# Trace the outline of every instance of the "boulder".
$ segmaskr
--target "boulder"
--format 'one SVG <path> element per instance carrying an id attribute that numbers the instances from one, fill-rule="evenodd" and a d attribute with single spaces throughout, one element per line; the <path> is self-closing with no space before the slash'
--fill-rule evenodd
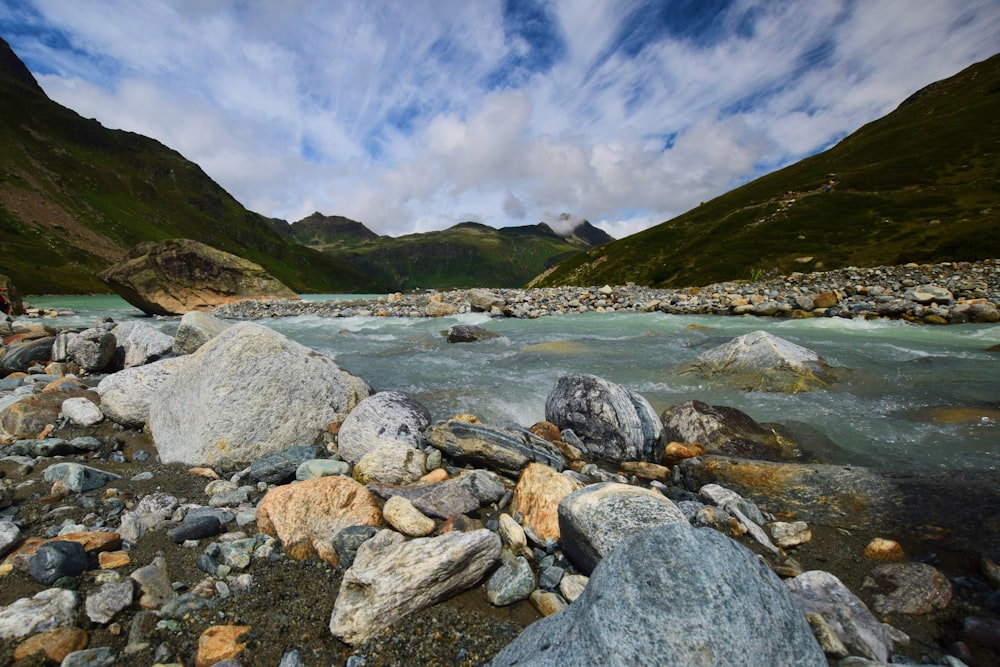
<path id="1" fill-rule="evenodd" d="M 120 361 L 120 367 L 127 368 L 148 364 L 172 353 L 174 342 L 173 338 L 142 322 L 130 321 L 116 326 L 111 332 L 117 341 L 116 354 Z"/>
<path id="2" fill-rule="evenodd" d="M 545 410 L 546 420 L 554 424 L 560 429 L 571 429 L 582 441 L 587 450 L 596 457 L 612 461 L 652 461 L 660 457 L 662 424 L 645 398 L 623 387 L 592 375 L 572 374 L 560 378 L 546 401 Z"/>
<path id="3" fill-rule="evenodd" d="M 62 627 L 72 627 L 75 623 L 76 609 L 79 603 L 78 595 L 74 591 L 57 588 L 50 588 L 40 592 L 29 598 L 22 598 L 9 605 L 0 608 L 0 639 L 7 640 L 16 639 Z"/>
<path id="4" fill-rule="evenodd" d="M 762 511 L 782 516 L 785 520 L 802 520 L 810 524 L 894 535 L 898 537 L 934 543 L 946 548 L 979 552 L 1000 548 L 1000 516 L 992 509 L 1000 506 L 1000 472 L 987 470 L 886 471 L 854 466 L 782 463 L 733 459 L 715 455 L 680 462 L 677 467 L 681 482 L 689 490 L 696 491 L 707 484 L 716 483 L 734 491 L 758 505 Z"/>
<path id="5" fill-rule="evenodd" d="M 678 374 L 682 375 L 692 373 L 707 379 L 718 380 L 727 385 L 742 389 L 792 393 L 825 388 L 834 382 L 833 370 L 828 363 L 812 351 L 763 331 L 757 331 L 738 337 L 727 343 L 707 351 L 679 369 Z"/>
<path id="6" fill-rule="evenodd" d="M 951 582 L 941 571 L 926 563 L 915 562 L 913 563 L 888 563 L 877 566 L 865 577 L 861 588 L 871 591 L 873 609 L 881 615 L 892 614 L 923 615 L 947 608 L 953 599 L 953 590 Z"/>
<path id="7" fill-rule="evenodd" d="M 45 469 L 42 477 L 48 482 L 61 482 L 70 492 L 81 493 L 102 487 L 115 480 L 120 479 L 120 475 L 73 462 L 61 462 L 52 465 Z"/>
<path id="8" fill-rule="evenodd" d="M 248 474 L 252 479 L 269 484 L 283 484 L 289 482 L 295 477 L 298 467 L 304 462 L 315 459 L 320 451 L 318 446 L 299 446 L 290 447 L 281 451 L 264 457 L 253 462 L 248 470 Z"/>
<path id="9" fill-rule="evenodd" d="M 200 311 L 191 311 L 184 314 L 181 319 L 174 337 L 173 352 L 177 355 L 185 355 L 193 353 L 200 347 L 227 329 L 232 325 L 208 313 Z"/>
<path id="10" fill-rule="evenodd" d="M 0 409 L 0 431 L 15 438 L 35 438 L 48 426 L 58 422 L 64 400 L 70 398 L 83 397 L 97 404 L 100 400 L 93 392 L 80 390 L 64 391 L 29 395 Z"/>
<path id="11" fill-rule="evenodd" d="M 260 532 L 278 537 L 286 551 L 295 558 L 303 559 L 317 552 L 325 561 L 331 557 L 333 537 L 343 529 L 358 525 L 382 526 L 383 518 L 372 492 L 349 477 L 327 476 L 277 487 L 269 491 L 257 506 L 257 524 Z"/>
<path id="12" fill-rule="evenodd" d="M 411 397 L 401 392 L 387 391 L 377 393 L 362 400 L 343 421 L 337 437 L 339 455 L 345 460 L 356 464 L 369 452 L 383 445 L 402 445 L 412 448 L 419 448 L 423 443 L 422 432 L 430 425 L 431 418 L 427 408 Z"/>
<path id="13" fill-rule="evenodd" d="M 12 316 L 14 317 L 26 314 L 20 294 L 7 275 L 0 274 L 0 319 L 4 316 Z"/>
<path id="14" fill-rule="evenodd" d="M 122 425 L 133 428 L 141 428 L 149 418 L 150 403 L 161 385 L 187 361 L 188 356 L 167 358 L 146 365 L 126 369 L 103 377 L 97 387 L 97 393 L 101 396 L 100 407 L 105 416 Z"/>
<path id="15" fill-rule="evenodd" d="M 91 328 L 83 331 L 69 341 L 67 347 L 70 358 L 78 364 L 86 372 L 99 372 L 104 370 L 110 365 L 114 358 L 117 346 L 117 340 L 111 332 L 102 328 Z"/>
<path id="16" fill-rule="evenodd" d="M 669 524 L 648 529 L 626 540 L 599 564 L 581 595 L 570 606 L 529 626 L 488 664 L 494 667 L 521 665 L 561 667 L 593 664 L 669 666 L 694 665 L 730 665 L 761 666 L 786 665 L 826 667 L 826 660 L 805 619 L 784 583 L 754 554 L 729 538 L 709 529 L 696 529 L 684 524 Z"/>
<path id="17" fill-rule="evenodd" d="M 684 515 L 672 501 L 656 491 L 618 483 L 602 483 L 585 487 L 564 497 L 558 504 L 558 520 L 563 550 L 572 562 L 585 574 L 590 574 L 601 560 L 627 538 L 650 527 L 671 523 L 689 523 Z"/>
<path id="18" fill-rule="evenodd" d="M 402 534 L 414 537 L 425 537 L 434 531 L 435 525 L 434 520 L 421 513 L 411 502 L 402 496 L 393 496 L 388 499 L 383 508 L 383 514 L 387 523 Z"/>
<path id="19" fill-rule="evenodd" d="M 904 293 L 903 298 L 907 300 L 914 301 L 923 305 L 929 305 L 933 303 L 940 305 L 946 305 L 951 303 L 954 299 L 952 292 L 945 288 L 930 284 L 926 284 L 909 288 Z"/>
<path id="20" fill-rule="evenodd" d="M 520 477 L 513 494 L 511 508 L 523 515 L 523 525 L 530 528 L 542 539 L 550 538 L 560 539 L 560 523 L 558 513 L 560 500 L 583 487 L 582 483 L 542 464 L 532 463 L 527 466 Z"/>
<path id="21" fill-rule="evenodd" d="M 104 416 L 99 407 L 91 400 L 81 397 L 67 399 L 62 403 L 61 410 L 61 414 L 74 424 L 85 427 L 92 426 L 97 424 L 104 420 Z"/>
<path id="22" fill-rule="evenodd" d="M 323 434 L 331 422 L 339 421 L 371 391 L 362 380 L 338 367 L 331 359 L 305 347 L 262 325 L 244 322 L 233 326 L 197 351 L 161 385 L 150 407 L 150 430 L 163 463 L 180 462 L 191 465 L 212 465 L 251 461 L 284 449 L 291 443 L 311 444 Z"/>
<path id="23" fill-rule="evenodd" d="M 560 471 L 568 467 L 568 462 L 556 446 L 526 431 L 503 429 L 452 418 L 446 423 L 429 427 L 424 435 L 426 441 L 457 462 L 483 465 L 507 475 L 517 476 L 531 461 L 541 463 Z"/>
<path id="24" fill-rule="evenodd" d="M 411 483 L 420 479 L 426 472 L 426 455 L 420 450 L 405 444 L 391 442 L 378 445 L 361 457 L 354 466 L 353 477 L 363 485 L 375 482 L 394 485 Z"/>
<path id="25" fill-rule="evenodd" d="M 436 483 L 423 483 L 406 486 L 373 483 L 368 485 L 369 489 L 380 496 L 389 499 L 398 496 L 406 498 L 421 512 L 427 515 L 445 519 L 458 515 L 469 513 L 479 509 L 482 503 L 459 479 L 451 479 Z"/>
<path id="26" fill-rule="evenodd" d="M 172 239 L 158 242 L 144 242 L 132 248 L 121 261 L 102 272 L 98 277 L 132 305 L 151 315 L 179 315 L 192 310 L 208 310 L 222 304 L 248 299 L 298 299 L 297 295 L 257 264 L 199 242 L 187 239 Z"/>
<path id="27" fill-rule="evenodd" d="M 444 600 L 476 584 L 499 559 L 501 548 L 500 538 L 490 530 L 481 529 L 468 532 L 451 532 L 440 536 L 403 541 L 398 533 L 383 531 L 360 547 L 351 567 L 345 572 L 330 621 L 330 630 L 339 640 L 352 645 L 357 645 L 408 614 Z"/>
<path id="28" fill-rule="evenodd" d="M 476 312 L 490 312 L 492 308 L 504 305 L 504 299 L 495 293 L 491 291 L 483 289 L 471 289 L 466 292 L 466 299 L 470 305 L 471 309 Z"/>
<path id="29" fill-rule="evenodd" d="M 795 444 L 781 436 L 773 429 L 763 426 L 738 409 L 725 406 L 710 406 L 700 401 L 692 400 L 668 408 L 661 414 L 664 440 L 685 443 L 698 443 L 710 454 L 765 460 L 784 460 L 795 459 L 803 455 Z"/>
<path id="30" fill-rule="evenodd" d="M 488 330 L 482 327 L 474 325 L 454 325 L 442 333 L 448 343 L 463 343 L 474 342 L 499 338 L 500 334 Z"/>
<path id="31" fill-rule="evenodd" d="M 536 587 L 536 581 L 534 573 L 528 561 L 522 555 L 503 563 L 493 574 L 487 582 L 486 591 L 487 600 L 495 606 L 506 606 L 527 599 Z"/>
<path id="32" fill-rule="evenodd" d="M 18 341 L 5 346 L 0 346 L 0 376 L 5 376 L 11 373 L 20 372 L 26 372 L 33 364 L 50 361 L 55 337 L 47 336 L 35 339 Z"/>

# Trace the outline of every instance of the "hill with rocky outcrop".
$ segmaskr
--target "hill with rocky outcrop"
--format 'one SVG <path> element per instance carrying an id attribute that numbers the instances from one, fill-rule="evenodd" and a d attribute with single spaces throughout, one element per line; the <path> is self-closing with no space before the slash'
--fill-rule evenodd
<path id="1" fill-rule="evenodd" d="M 0 251 L 4 271 L 23 293 L 89 293 L 109 291 L 96 275 L 122 257 L 128 249 L 142 242 L 181 238 L 192 239 L 264 266 L 268 271 L 297 292 L 371 292 L 385 288 L 349 264 L 281 237 L 263 216 L 247 210 L 196 165 L 157 141 L 131 132 L 111 130 L 52 101 L 6 42 L 0 39 Z"/>
<path id="2" fill-rule="evenodd" d="M 868 124 L 824 152 L 757 179 L 658 226 L 570 258 L 532 282 L 536 286 L 621 284 L 629 282 L 656 287 L 679 287 L 845 267 L 979 260 L 1000 257 L 1000 114 L 1000 54 L 914 93 L 887 116 Z"/>

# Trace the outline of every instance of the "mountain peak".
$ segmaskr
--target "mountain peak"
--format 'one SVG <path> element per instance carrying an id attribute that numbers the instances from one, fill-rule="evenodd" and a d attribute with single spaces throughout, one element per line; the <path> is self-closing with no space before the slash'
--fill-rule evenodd
<path id="1" fill-rule="evenodd" d="M 30 88 L 35 92 L 46 95 L 35 78 L 6 41 L 0 38 L 0 83 L 13 83 Z"/>

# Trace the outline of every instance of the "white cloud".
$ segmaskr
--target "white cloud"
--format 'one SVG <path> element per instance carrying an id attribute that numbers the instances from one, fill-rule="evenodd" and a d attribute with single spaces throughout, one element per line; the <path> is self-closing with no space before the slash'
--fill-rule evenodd
<path id="1" fill-rule="evenodd" d="M 559 23 L 545 38 L 565 41 L 561 56 L 547 69 L 534 59 L 531 34 L 506 34 L 500 1 L 422 0 L 399 4 L 300 0 L 278 3 L 184 0 L 171 2 L 37 0 L 16 10 L 0 8 L 0 26 L 17 51 L 44 73 L 38 79 L 52 98 L 107 125 L 151 135 L 190 158 L 252 210 L 296 220 L 316 210 L 357 218 L 383 234 L 425 230 L 474 219 L 498 226 L 555 219 L 561 211 L 582 215 L 618 238 L 667 219 L 759 173 L 809 154 L 886 112 L 918 88 L 994 53 L 1000 31 L 1000 8 L 994 0 L 943 0 L 931 3 L 889 0 L 770 3 L 762 0 L 733 0 L 729 12 L 708 23 L 709 34 L 690 37 L 646 20 L 644 43 L 622 32 L 622 22 L 643 3 L 616 0 L 558 1 L 549 6 Z M 527 63 L 515 87 L 489 87 L 510 62 Z M 55 33 L 65 39 L 46 40 L 38 35 Z M 623 38 L 631 50 L 614 49 Z"/>

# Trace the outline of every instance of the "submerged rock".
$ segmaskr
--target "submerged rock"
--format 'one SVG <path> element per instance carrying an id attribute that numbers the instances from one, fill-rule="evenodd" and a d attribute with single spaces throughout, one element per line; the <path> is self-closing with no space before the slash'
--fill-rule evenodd
<path id="1" fill-rule="evenodd" d="M 711 406 L 695 399 L 665 409 L 661 416 L 664 440 L 683 443 L 697 443 L 710 454 L 765 460 L 784 460 L 797 458 L 802 455 L 795 443 L 781 436 L 773 429 L 763 426 L 738 409 L 726 406 Z"/>
<path id="2" fill-rule="evenodd" d="M 655 412 L 646 399 L 634 392 L 596 376 L 583 374 L 571 374 L 560 378 L 546 400 L 545 411 L 546 420 L 561 429 L 571 429 L 582 441 L 589 452 L 596 457 L 612 461 L 654 461 L 660 457 L 662 425 Z"/>
<path id="3" fill-rule="evenodd" d="M 693 373 L 707 379 L 714 379 L 741 389 L 794 393 L 824 388 L 834 381 L 832 367 L 814 352 L 764 331 L 756 331 L 736 338 L 699 356 L 692 362 L 682 367 L 678 374 Z"/>
<path id="4" fill-rule="evenodd" d="M 826 660 L 805 619 L 785 585 L 753 553 L 719 533 L 682 524 L 671 524 L 648 529 L 626 540 L 598 565 L 580 597 L 566 609 L 531 625 L 489 663 L 493 667 L 523 665 L 560 667 L 593 664 L 679 666 L 698 665 L 739 665 L 768 667 L 782 665 L 826 667 Z"/>

